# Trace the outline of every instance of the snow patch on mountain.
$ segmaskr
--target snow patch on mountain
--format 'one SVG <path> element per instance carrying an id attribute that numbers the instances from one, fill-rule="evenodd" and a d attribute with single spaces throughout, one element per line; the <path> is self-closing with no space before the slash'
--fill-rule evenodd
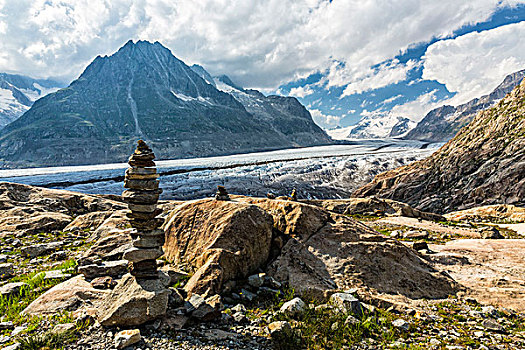
<path id="1" fill-rule="evenodd" d="M 332 138 L 341 140 L 346 139 L 373 139 L 378 138 L 401 137 L 405 136 L 408 132 L 416 126 L 417 122 L 398 116 L 372 114 L 365 117 L 357 124 L 347 127 L 328 130 L 327 132 Z"/>
<path id="2" fill-rule="evenodd" d="M 62 87 L 59 83 L 45 80 L 37 80 L 23 76 L 0 73 L 0 129 L 9 123 L 15 120 L 29 109 L 36 100 L 48 94 L 56 91 Z"/>

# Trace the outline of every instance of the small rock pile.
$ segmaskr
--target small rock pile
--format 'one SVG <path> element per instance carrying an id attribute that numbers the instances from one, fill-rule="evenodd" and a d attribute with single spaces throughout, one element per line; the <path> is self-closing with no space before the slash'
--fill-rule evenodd
<path id="1" fill-rule="evenodd" d="M 133 247 L 124 253 L 124 258 L 132 263 L 130 273 L 138 279 L 153 279 L 158 278 L 156 259 L 163 255 L 162 247 L 165 239 L 163 230 L 158 229 L 162 224 L 162 219 L 156 217 L 162 212 L 157 207 L 157 202 L 162 191 L 159 187 L 158 175 L 154 164 L 155 155 L 143 140 L 139 140 L 136 150 L 129 159 L 130 168 L 126 169 L 124 185 L 126 189 L 122 195 L 131 211 L 128 215 L 131 225 L 135 229 L 131 235 L 133 240 Z"/>
<path id="2" fill-rule="evenodd" d="M 229 201 L 230 199 L 229 195 L 227 191 L 224 186 L 219 186 L 221 185 L 217 186 L 217 190 L 215 198 L 216 200 Z"/>

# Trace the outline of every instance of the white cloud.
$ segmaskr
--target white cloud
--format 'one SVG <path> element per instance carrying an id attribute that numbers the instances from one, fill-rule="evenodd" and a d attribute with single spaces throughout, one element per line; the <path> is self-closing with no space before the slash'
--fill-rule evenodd
<path id="1" fill-rule="evenodd" d="M 408 102 L 404 104 L 394 106 L 389 112 L 390 115 L 396 117 L 404 117 L 416 122 L 418 122 L 431 110 L 446 103 L 448 101 L 438 101 L 436 94 L 438 90 L 432 90 L 432 91 L 425 93 L 421 95 L 416 99 L 412 101 Z"/>
<path id="2" fill-rule="evenodd" d="M 345 85 L 350 83 L 355 92 L 402 78 L 404 67 L 385 67 L 386 72 L 370 73 L 370 67 L 390 59 L 413 44 L 427 41 L 434 37 L 445 37 L 462 26 L 486 20 L 498 8 L 524 1 L 475 0 L 467 1 L 448 0 L 434 1 L 406 0 L 329 1 L 323 0 L 222 0 L 67 0 L 30 0 L 0 1 L 0 71 L 17 72 L 39 77 L 53 77 L 76 78 L 95 56 L 113 53 L 129 39 L 158 40 L 172 50 L 175 55 L 188 63 L 200 63 L 212 73 L 226 73 L 244 87 L 275 88 L 281 84 L 316 71 L 325 71 L 334 61 L 342 62 L 354 72 L 368 72 L 356 76 L 355 80 L 328 83 Z"/>
<path id="3" fill-rule="evenodd" d="M 386 99 L 381 102 L 381 104 L 386 105 L 384 104 L 388 104 L 397 100 L 398 100 L 398 99 L 403 97 L 403 95 L 399 94 L 394 96 L 393 96 L 390 98 Z"/>
<path id="4" fill-rule="evenodd" d="M 408 72 L 418 65 L 415 60 L 409 60 L 406 64 L 402 64 L 397 60 L 381 64 L 376 68 L 370 68 L 361 70 L 354 68 L 349 69 L 339 66 L 332 66 L 328 75 L 329 82 L 328 86 L 332 85 L 347 84 L 341 96 L 342 97 L 360 93 L 376 89 L 400 82 L 407 79 Z"/>
<path id="5" fill-rule="evenodd" d="M 289 93 L 288 95 L 291 96 L 300 97 L 298 98 L 303 98 L 306 96 L 310 95 L 315 92 L 314 91 L 310 86 L 307 85 L 303 87 L 299 86 L 301 87 L 292 88 Z"/>
<path id="6" fill-rule="evenodd" d="M 311 109 L 310 112 L 314 121 L 320 126 L 325 129 L 332 128 L 339 125 L 339 121 L 343 118 L 338 116 L 330 115 L 323 114 L 320 110 L 316 109 Z"/>
<path id="7" fill-rule="evenodd" d="M 452 104 L 457 105 L 491 92 L 494 88 L 502 82 L 506 75 L 525 68 L 525 21 L 507 25 L 490 30 L 470 33 L 456 38 L 437 42 L 429 47 L 424 57 L 423 79 L 434 79 L 446 85 L 447 89 L 452 92 L 459 92 L 448 102 Z"/>

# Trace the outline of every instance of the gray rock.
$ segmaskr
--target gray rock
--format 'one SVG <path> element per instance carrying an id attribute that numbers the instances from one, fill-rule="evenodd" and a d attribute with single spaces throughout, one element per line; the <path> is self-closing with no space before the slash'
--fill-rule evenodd
<path id="1" fill-rule="evenodd" d="M 56 279 L 63 279 L 70 278 L 71 276 L 71 274 L 65 273 L 61 270 L 52 270 L 50 271 L 46 271 L 44 277 L 45 280 Z"/>
<path id="2" fill-rule="evenodd" d="M 497 228 L 493 227 L 484 227 L 480 229 L 480 235 L 482 239 L 503 239 L 505 238 L 500 232 Z"/>
<path id="3" fill-rule="evenodd" d="M 78 267 L 78 272 L 84 275 L 88 279 L 94 279 L 92 278 L 107 276 L 116 277 L 123 274 L 127 272 L 128 260 L 117 260 L 115 261 L 109 261 L 103 262 L 99 264 L 91 264 Z"/>
<path id="4" fill-rule="evenodd" d="M 358 319 L 351 315 L 349 315 L 346 319 L 344 323 L 345 326 L 352 325 L 356 325 L 360 323 L 360 321 Z"/>
<path id="5" fill-rule="evenodd" d="M 363 313 L 362 307 L 358 299 L 353 296 L 352 294 L 348 293 L 334 293 L 330 298 L 331 303 L 336 306 L 340 308 L 345 312 L 349 312 L 354 314 L 360 317 Z"/>
<path id="6" fill-rule="evenodd" d="M 248 284 L 253 287 L 255 288 L 259 288 L 264 284 L 265 278 L 265 274 L 263 273 L 258 273 L 260 274 L 255 274 L 248 277 Z"/>
<path id="7" fill-rule="evenodd" d="M 279 289 L 282 287 L 282 284 L 273 278 L 274 277 L 269 276 L 265 276 L 265 284 L 269 286 L 270 288 Z"/>
<path id="8" fill-rule="evenodd" d="M 11 263 L 3 263 L 1 264 L 0 265 L 0 280 L 11 278 L 14 274 L 14 265 Z"/>
<path id="9" fill-rule="evenodd" d="M 205 322 L 210 321 L 220 316 L 220 310 L 214 307 L 208 303 L 206 302 L 205 302 L 201 304 L 192 312 L 191 316 L 201 321 Z"/>
<path id="10" fill-rule="evenodd" d="M 75 331 L 76 329 L 77 328 L 75 323 L 64 323 L 62 324 L 58 324 L 52 329 L 52 333 L 59 334 Z"/>
<path id="11" fill-rule="evenodd" d="M 185 304 L 185 307 L 188 313 L 192 312 L 198 308 L 203 304 L 205 303 L 205 299 L 201 296 L 197 294 L 192 294 Z"/>
<path id="12" fill-rule="evenodd" d="M 285 321 L 277 321 L 269 324 L 268 327 L 271 337 L 276 340 L 289 338 L 292 334 L 293 331 L 291 326 L 289 322 Z"/>
<path id="13" fill-rule="evenodd" d="M 0 255 L 0 263 L 4 263 L 7 262 L 8 256 L 6 255 Z"/>
<path id="14" fill-rule="evenodd" d="M 231 311 L 237 312 L 244 313 L 242 314 L 246 313 L 246 307 L 242 304 L 238 304 L 230 309 L 233 310 Z"/>
<path id="15" fill-rule="evenodd" d="M 6 321 L 8 322 L 0 322 L 0 330 L 7 330 L 14 329 L 14 326 L 12 322 L 10 321 Z"/>
<path id="16" fill-rule="evenodd" d="M 13 283 L 9 283 L 2 286 L 0 286 L 0 295 L 5 296 L 9 296 L 19 294 L 21 289 L 24 287 L 30 286 L 26 283 L 22 282 L 15 282 Z"/>
<path id="17" fill-rule="evenodd" d="M 482 326 L 487 330 L 499 333 L 506 333 L 506 332 L 503 326 L 501 325 L 496 321 L 492 319 L 486 319 L 482 322 Z"/>
<path id="18" fill-rule="evenodd" d="M 19 326 L 15 327 L 11 333 L 11 336 L 15 336 L 19 334 L 29 328 L 27 327 L 29 326 L 23 325 L 21 326 Z"/>
<path id="19" fill-rule="evenodd" d="M 209 329 L 211 330 L 206 330 L 204 333 L 205 339 L 214 341 L 221 340 L 228 340 L 228 339 L 232 340 L 236 340 L 239 336 L 237 333 L 229 332 L 223 330 L 217 329 Z"/>
<path id="20" fill-rule="evenodd" d="M 403 319 L 399 319 L 401 318 L 394 320 L 392 323 L 393 326 L 399 329 L 404 331 L 408 331 L 410 326 L 410 324 L 406 321 Z"/>
<path id="21" fill-rule="evenodd" d="M 170 292 L 158 279 L 146 280 L 138 280 L 129 274 L 126 274 L 119 282 L 115 288 L 102 302 L 97 313 L 98 322 L 104 326 L 132 326 L 139 325 L 158 318 L 166 314 Z"/>
<path id="22" fill-rule="evenodd" d="M 245 289 L 242 289 L 240 295 L 241 293 L 241 298 L 247 301 L 253 301 L 257 296 L 256 294 L 252 293 Z"/>
<path id="23" fill-rule="evenodd" d="M 49 242 L 51 243 L 33 244 L 35 245 L 26 246 L 21 249 L 21 252 L 22 256 L 32 258 L 48 254 L 48 253 L 53 252 L 62 246 L 62 242 Z"/>
<path id="24" fill-rule="evenodd" d="M 427 231 L 423 231 L 411 230 L 404 233 L 403 232 L 403 236 L 404 238 L 415 239 L 424 239 L 428 238 L 429 235 Z"/>
<path id="25" fill-rule="evenodd" d="M 169 265 L 166 265 L 162 267 L 161 266 L 160 271 L 167 275 L 170 279 L 170 285 L 172 285 L 176 283 L 180 280 L 188 277 L 188 273 L 185 272 L 173 267 Z"/>
<path id="26" fill-rule="evenodd" d="M 290 317 L 295 317 L 300 316 L 304 313 L 306 309 L 306 305 L 303 300 L 297 297 L 285 303 L 284 303 L 280 309 L 279 312 L 284 314 Z"/>
<path id="27" fill-rule="evenodd" d="M 163 255 L 164 253 L 162 249 L 155 248 L 145 249 L 133 247 L 125 252 L 123 255 L 123 258 L 131 262 L 138 262 L 146 260 L 155 260 Z"/>
<path id="28" fill-rule="evenodd" d="M 140 330 L 136 329 L 131 329 L 133 330 L 125 330 L 121 331 L 115 335 L 114 344 L 117 349 L 122 349 L 137 343 L 141 341 L 142 337 L 141 338 Z"/>

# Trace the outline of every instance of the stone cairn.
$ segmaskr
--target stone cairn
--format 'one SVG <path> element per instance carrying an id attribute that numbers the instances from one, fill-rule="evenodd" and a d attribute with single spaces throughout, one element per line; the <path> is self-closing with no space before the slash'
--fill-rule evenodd
<path id="1" fill-rule="evenodd" d="M 219 185 L 218 187 L 217 185 L 217 190 L 215 198 L 217 200 L 225 201 L 229 201 L 230 199 L 229 195 L 227 191 L 224 186 Z"/>
<path id="2" fill-rule="evenodd" d="M 124 184 L 125 190 L 122 195 L 131 212 L 127 214 L 133 229 L 131 235 L 133 242 L 133 247 L 125 252 L 123 257 L 131 263 L 130 273 L 138 279 L 153 279 L 158 278 L 156 259 L 163 255 L 162 245 L 164 245 L 165 237 L 164 231 L 159 228 L 164 221 L 156 216 L 163 212 L 157 208 L 157 202 L 162 191 L 159 187 L 158 175 L 154 164 L 155 155 L 143 140 L 139 140 L 136 149 L 129 159 L 130 168 L 126 169 Z"/>

